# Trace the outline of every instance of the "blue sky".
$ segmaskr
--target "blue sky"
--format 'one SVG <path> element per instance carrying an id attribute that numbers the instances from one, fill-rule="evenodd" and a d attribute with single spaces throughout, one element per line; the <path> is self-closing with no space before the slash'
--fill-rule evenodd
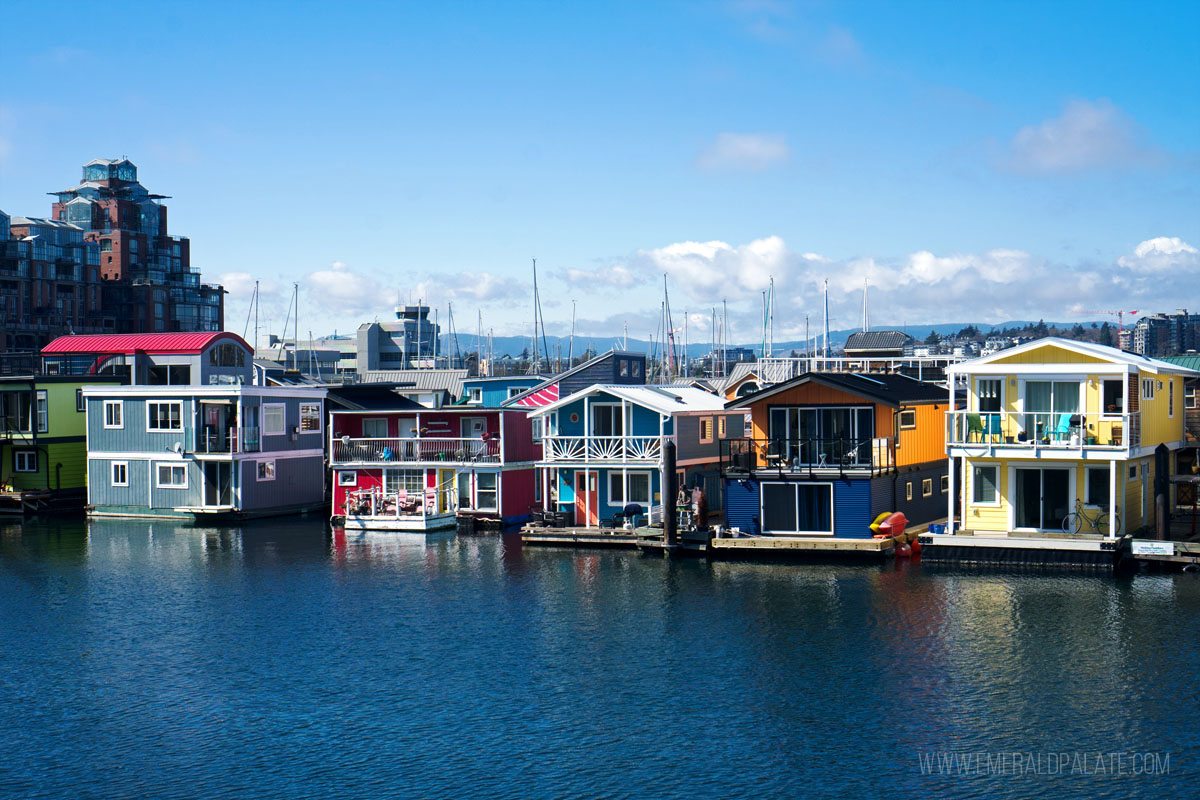
<path id="1" fill-rule="evenodd" d="M 265 285 L 264 312 L 278 329 L 292 281 L 301 283 L 303 326 L 322 332 L 388 316 L 397 296 L 452 302 L 461 328 L 474 330 L 477 307 L 497 334 L 528 332 L 530 258 L 537 256 L 549 331 L 566 331 L 574 298 L 583 332 L 652 332 L 664 271 L 670 275 L 673 308 L 693 311 L 693 330 L 702 331 L 713 304 L 728 298 L 735 339 L 756 341 L 761 291 L 771 276 L 777 285 L 776 339 L 803 329 L 805 313 L 819 318 L 820 285 L 829 278 L 834 328 L 856 324 L 864 278 L 870 283 L 873 324 L 1072 317 L 1072 309 L 1200 307 L 1200 193 L 1200 53 L 1197 3 L 794 3 L 748 2 L 439 4 L 366 3 L 30 4 L 0 50 L 0 207 L 10 214 L 49 215 L 47 191 L 70 186 L 91 157 L 130 156 L 148 188 L 168 194 L 172 229 L 193 239 L 193 264 L 229 286 L 227 328 L 242 331 L 248 287 L 256 277 Z"/>

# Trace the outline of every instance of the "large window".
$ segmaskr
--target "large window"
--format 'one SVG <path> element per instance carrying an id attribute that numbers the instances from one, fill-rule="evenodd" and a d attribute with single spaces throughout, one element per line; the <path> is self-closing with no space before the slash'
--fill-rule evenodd
<path id="1" fill-rule="evenodd" d="M 1108 506 L 1110 497 L 1110 470 L 1108 466 L 1101 467 L 1086 467 L 1086 491 L 1084 502 L 1090 506 Z"/>
<path id="2" fill-rule="evenodd" d="M 631 503 L 636 503 L 648 508 L 651 504 L 651 476 L 649 472 L 641 471 L 624 473 L 614 470 L 609 473 L 609 505 L 621 507 Z"/>
<path id="3" fill-rule="evenodd" d="M 182 401 L 147 401 L 147 431 L 182 431 Z"/>
<path id="4" fill-rule="evenodd" d="M 833 534 L 833 486 L 828 484 L 764 482 L 762 486 L 761 505 L 762 528 L 764 533 Z"/>
<path id="5" fill-rule="evenodd" d="M 1081 383 L 1077 381 L 1027 381 L 1025 385 L 1025 394 L 1026 430 L 1037 436 L 1046 436 L 1062 431 L 1063 416 L 1068 417 L 1079 413 Z"/>
<path id="6" fill-rule="evenodd" d="M 1107 415 L 1119 415 L 1123 413 L 1124 407 L 1124 379 L 1102 379 L 1102 412 Z"/>
<path id="7" fill-rule="evenodd" d="M 156 465 L 156 484 L 158 488 L 179 489 L 184 489 L 188 488 L 187 469 L 185 464 L 169 464 L 161 463 Z"/>
<path id="8" fill-rule="evenodd" d="M 38 454 L 36 450 L 17 450 L 13 452 L 13 472 L 30 473 L 38 472 Z"/>
<path id="9" fill-rule="evenodd" d="M 117 400 L 105 400 L 103 404 L 104 414 L 104 428 L 115 429 L 123 428 L 123 401 Z"/>
<path id="10" fill-rule="evenodd" d="M 222 343 L 209 349 L 209 365 L 216 367 L 245 367 L 245 351 L 235 343 Z"/>
<path id="11" fill-rule="evenodd" d="M 972 475 L 972 502 L 976 504 L 995 504 L 999 502 L 998 491 L 998 466 L 994 465 L 975 466 Z"/>
<path id="12" fill-rule="evenodd" d="M 624 428 L 622 406 L 614 404 L 598 404 L 592 406 L 592 436 L 622 436 Z"/>
<path id="13" fill-rule="evenodd" d="M 770 409 L 769 434 L 778 456 L 790 463 L 820 466 L 871 464 L 871 441 L 874 435 L 873 409 L 849 407 L 775 407 Z"/>
<path id="14" fill-rule="evenodd" d="M 386 418 L 365 418 L 361 420 L 362 430 L 362 436 L 365 438 L 378 438 L 380 439 L 388 437 L 388 422 Z"/>
<path id="15" fill-rule="evenodd" d="M 305 403 L 301 403 L 299 407 L 300 419 L 300 428 L 301 432 L 321 432 L 321 405 L 316 403 L 311 404 Z"/>
<path id="16" fill-rule="evenodd" d="M 263 435 L 280 435 L 286 433 L 286 406 L 283 404 L 264 404 L 262 407 L 262 431 Z"/>
<path id="17" fill-rule="evenodd" d="M 385 469 L 384 474 L 384 487 L 386 493 L 395 494 L 402 491 L 410 495 L 422 496 L 425 488 L 423 470 Z"/>
<path id="18" fill-rule="evenodd" d="M 497 493 L 498 479 L 497 473 L 479 472 L 476 476 L 476 499 L 475 508 L 478 510 L 493 511 L 497 510 L 498 492 Z"/>

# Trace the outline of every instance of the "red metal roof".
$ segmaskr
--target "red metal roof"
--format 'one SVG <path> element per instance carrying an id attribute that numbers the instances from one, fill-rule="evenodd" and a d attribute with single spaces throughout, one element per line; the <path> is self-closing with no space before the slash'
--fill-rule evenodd
<path id="1" fill-rule="evenodd" d="M 90 353 L 131 354 L 135 352 L 199 354 L 217 340 L 227 339 L 252 349 L 239 335 L 225 331 L 213 332 L 184 332 L 123 334 L 71 335 L 58 337 L 41 350 L 42 355 L 78 353 Z"/>

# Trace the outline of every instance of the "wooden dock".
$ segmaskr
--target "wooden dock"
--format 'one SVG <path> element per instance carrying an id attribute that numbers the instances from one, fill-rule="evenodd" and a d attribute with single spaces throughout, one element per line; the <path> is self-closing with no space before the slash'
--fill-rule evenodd
<path id="1" fill-rule="evenodd" d="M 744 536 L 712 539 L 711 546 L 714 557 L 754 557 L 839 556 L 886 558 L 894 555 L 894 549 L 898 544 L 907 542 L 907 535 L 881 539 L 869 538 L 773 536 Z"/>
<path id="2" fill-rule="evenodd" d="M 1129 550 L 1129 536 L 1114 540 L 1086 534 L 1045 533 L 1037 534 L 978 532 L 967 530 L 959 530 L 952 534 L 925 534 L 920 537 L 923 562 L 981 565 L 1028 566 L 1117 569 Z"/>
<path id="3" fill-rule="evenodd" d="M 625 530 L 620 528 L 594 527 L 566 527 L 560 528 L 526 525 L 520 532 L 522 544 L 538 546 L 574 546 L 637 549 L 639 540 L 639 531 L 652 529 Z M 661 528 L 657 534 L 661 539 Z"/>

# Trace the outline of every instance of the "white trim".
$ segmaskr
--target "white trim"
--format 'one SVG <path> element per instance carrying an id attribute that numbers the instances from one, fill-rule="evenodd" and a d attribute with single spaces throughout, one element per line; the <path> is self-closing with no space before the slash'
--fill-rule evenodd
<path id="1" fill-rule="evenodd" d="M 1001 506 L 1002 493 L 1000 480 L 1002 464 L 989 462 L 982 464 L 971 463 L 968 475 L 968 483 L 966 495 L 969 499 L 969 505 L 973 507 L 996 508 Z M 995 476 L 994 489 L 995 499 L 991 501 L 975 500 L 976 482 L 976 469 L 995 469 Z"/>
<path id="2" fill-rule="evenodd" d="M 324 430 L 323 423 L 322 403 L 318 402 L 300 402 L 298 405 L 298 413 L 299 417 L 298 428 L 298 435 L 322 434 Z M 305 430 L 304 425 L 304 408 L 307 407 L 316 407 L 317 411 L 316 419 L 317 423 L 316 429 Z"/>
<path id="3" fill-rule="evenodd" d="M 103 429 L 124 429 L 124 421 L 123 400 L 111 400 L 107 399 L 103 401 Z M 113 425 L 109 423 L 108 409 L 110 406 L 118 409 L 118 415 L 121 424 Z"/>
<path id="4" fill-rule="evenodd" d="M 40 470 L 40 461 L 38 449 L 28 448 L 16 449 L 14 448 L 12 452 L 13 458 L 12 462 L 13 466 L 13 473 L 28 474 L 37 474 Z M 24 456 L 25 468 L 21 468 L 17 466 L 18 456 Z M 29 459 L 32 455 L 33 465 L 33 469 L 28 468 Z"/>
<path id="5" fill-rule="evenodd" d="M 1127 369 L 1183 375 L 1194 375 L 1200 373 L 1174 364 L 1122 351 L 1116 348 L 1054 337 L 1045 337 L 1013 348 L 1009 348 L 959 364 L 947 370 L 947 374 L 986 374 L 982 368 L 999 366 L 1011 373 L 1025 372 L 1030 365 L 1014 364 L 995 364 L 998 360 L 1033 351 L 1048 346 L 1052 346 L 1103 360 L 1102 364 L 1087 365 L 1096 373 L 1108 371 L 1094 368 L 1098 366 L 1123 366 Z"/>
<path id="6" fill-rule="evenodd" d="M 1120 383 L 1122 387 L 1121 393 L 1122 405 L 1127 407 L 1127 400 L 1128 376 L 1102 376 L 1099 377 L 1097 389 L 1098 393 L 1099 420 L 1123 420 L 1124 408 L 1117 412 L 1110 414 L 1106 411 L 1104 401 L 1105 392 L 1104 387 L 1105 382 L 1111 381 Z"/>
<path id="7" fill-rule="evenodd" d="M 175 454 L 163 451 L 90 451 L 86 457 L 94 460 L 118 458 L 137 460 L 172 461 L 183 461 L 187 460 L 202 461 L 223 460 L 238 461 L 254 460 L 266 457 L 277 459 L 313 457 L 324 457 L 325 451 L 320 448 L 308 448 L 299 450 L 264 451 L 232 454 L 226 453 L 208 455 L 204 454 Z"/>
<path id="8" fill-rule="evenodd" d="M 48 390 L 44 389 L 35 389 L 35 394 L 33 411 L 34 417 L 34 425 L 37 433 L 49 433 L 49 407 Z"/>
<path id="9" fill-rule="evenodd" d="M 121 461 L 115 460 L 109 462 L 110 480 L 110 485 L 116 487 L 129 487 L 129 476 L 128 461 Z M 124 482 L 118 482 L 115 475 L 115 471 L 118 466 L 122 467 L 124 472 Z"/>
<path id="10" fill-rule="evenodd" d="M 1083 501 L 1085 507 L 1091 509 L 1101 509 L 1103 505 L 1089 502 L 1086 496 L 1088 489 L 1090 472 L 1094 470 L 1102 470 L 1111 477 L 1111 467 L 1106 464 L 1084 464 L 1083 497 L 1079 498 Z M 1111 486 L 1109 493 L 1111 496 Z"/>
<path id="11" fill-rule="evenodd" d="M 286 403 L 262 403 L 260 406 L 260 437 L 273 436 L 283 436 L 287 435 Z M 266 428 L 266 410 L 270 408 L 281 408 L 283 411 L 282 429 L 277 431 L 271 431 Z"/>
<path id="12" fill-rule="evenodd" d="M 364 417 L 360 422 L 360 432 L 363 433 L 363 438 L 390 438 L 388 433 L 389 427 L 389 417 L 383 417 L 375 416 L 373 417 Z M 368 422 L 380 422 L 381 420 L 384 424 L 384 437 L 367 436 L 362 430 L 362 426 Z M 414 415 L 414 420 L 419 433 L 419 417 Z M 396 438 L 404 438 L 399 436 Z M 397 431 L 399 434 L 399 427 Z"/>
<path id="13" fill-rule="evenodd" d="M 247 385 L 192 385 L 178 384 L 155 386 L 117 386 L 106 384 L 83 387 L 84 396 L 117 396 L 126 397 L 172 395 L 177 397 L 182 394 L 195 398 L 209 397 L 256 397 L 265 399 L 276 398 L 306 398 L 321 399 L 327 396 L 327 389 L 319 387 L 270 387 Z"/>
<path id="14" fill-rule="evenodd" d="M 358 485 L 357 470 L 338 470 L 335 469 L 337 486 L 341 488 L 344 488 Z M 352 478 L 347 482 L 343 477 L 348 475 Z"/>
<path id="15" fill-rule="evenodd" d="M 1077 486 L 1077 474 L 1078 462 L 1042 462 L 1034 460 L 1022 462 L 1008 462 L 1008 480 L 1010 499 L 1008 506 L 1008 530 L 1015 532 L 1028 532 L 1032 531 L 1051 532 L 1062 532 L 1062 520 L 1058 524 L 1047 528 L 1018 528 L 1015 522 L 1016 508 L 1016 481 L 1015 472 L 1019 469 L 1035 469 L 1043 471 L 1049 469 L 1066 470 L 1068 474 L 1068 514 L 1074 509 L 1074 501 L 1078 497 Z M 1042 476 L 1040 485 L 1044 485 L 1044 476 Z"/>
<path id="16" fill-rule="evenodd" d="M 760 514 L 759 518 L 761 531 L 764 535 L 773 535 L 836 536 L 836 508 L 834 484 L 830 482 L 784 481 L 763 481 L 759 483 Z M 793 500 L 795 504 L 796 524 L 799 525 L 799 513 L 798 486 L 827 486 L 829 490 L 829 503 L 830 529 L 826 531 L 809 531 L 805 530 L 787 531 L 769 531 L 765 526 L 765 489 L 766 485 L 781 485 L 793 487 Z M 664 509 L 670 508 L 664 501 Z"/>
<path id="17" fill-rule="evenodd" d="M 259 458 L 254 460 L 256 465 L 255 473 L 257 482 L 267 482 L 276 480 L 276 475 L 275 458 L 266 459 Z M 270 474 L 266 477 L 263 476 L 263 467 L 269 465 Z"/>
<path id="18" fill-rule="evenodd" d="M 150 400 L 145 403 L 146 432 L 159 433 L 184 433 L 187 426 L 184 425 L 183 400 L 179 399 L 165 399 L 161 400 Z M 150 426 L 150 407 L 158 405 L 174 405 L 179 407 L 179 428 L 155 428 Z"/>
<path id="19" fill-rule="evenodd" d="M 161 462 L 152 462 L 152 471 L 155 489 L 168 489 L 185 490 L 189 488 L 189 479 L 188 470 L 186 462 L 180 461 L 165 461 Z M 182 485 L 172 484 L 165 484 L 161 482 L 160 467 L 165 466 L 172 468 L 172 473 L 175 468 L 181 468 L 184 481 Z"/>

